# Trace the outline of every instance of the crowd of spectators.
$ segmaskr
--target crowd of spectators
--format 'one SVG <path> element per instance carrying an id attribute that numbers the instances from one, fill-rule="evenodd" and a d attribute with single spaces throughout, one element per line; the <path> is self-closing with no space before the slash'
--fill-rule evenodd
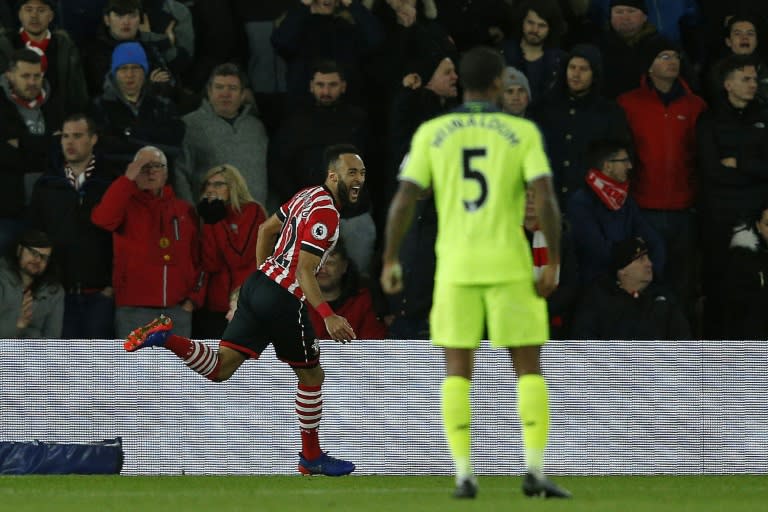
<path id="1" fill-rule="evenodd" d="M 259 223 L 302 187 L 323 182 L 322 149 L 336 143 L 354 144 L 366 159 L 368 178 L 359 203 L 341 212 L 341 245 L 319 271 L 327 300 L 350 312 L 350 322 L 375 339 L 428 337 L 436 225 L 433 199 L 424 195 L 403 247 L 405 289 L 400 296 L 384 296 L 377 288 L 378 252 L 387 210 L 411 137 L 420 123 L 457 107 L 461 96 L 457 66 L 462 53 L 479 44 L 498 48 L 507 62 L 499 108 L 537 124 L 544 138 L 564 219 L 561 291 L 550 300 L 553 338 L 735 338 L 768 336 L 760 305 L 768 303 L 766 284 L 768 173 L 768 45 L 763 40 L 768 2 L 751 0 L 273 0 L 0 0 L 0 252 L 0 337 L 118 338 L 160 312 L 168 312 L 183 335 L 216 339 L 223 330 L 230 299 L 255 265 L 254 250 Z M 547 251 L 538 244 L 536 218 L 525 219 L 535 259 Z"/>

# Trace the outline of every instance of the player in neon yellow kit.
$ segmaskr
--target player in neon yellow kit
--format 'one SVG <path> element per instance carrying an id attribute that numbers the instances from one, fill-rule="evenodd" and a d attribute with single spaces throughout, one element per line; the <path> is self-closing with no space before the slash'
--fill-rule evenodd
<path id="1" fill-rule="evenodd" d="M 422 191 L 432 186 L 438 215 L 437 263 L 433 304 L 430 320 L 432 342 L 445 350 L 446 374 L 442 387 L 442 413 L 445 432 L 456 470 L 456 498 L 475 498 L 477 485 L 470 461 L 470 389 L 474 354 L 486 328 L 493 346 L 508 349 L 517 375 L 518 411 L 521 418 L 527 470 L 522 486 L 525 495 L 567 498 L 571 494 L 550 481 L 542 471 L 549 424 L 548 391 L 540 370 L 540 349 L 549 336 L 545 297 L 556 288 L 560 257 L 560 214 L 552 187 L 551 172 L 538 129 L 532 122 L 502 113 L 497 106 L 502 93 L 503 58 L 493 49 L 481 47 L 469 51 L 461 61 L 459 77 L 464 87 L 464 104 L 457 110 L 424 123 L 415 133 L 400 175 L 400 186 L 389 210 L 381 280 L 385 293 L 395 293 L 402 288 L 402 274 L 398 257 L 401 242 L 413 216 L 414 204 Z M 534 189 L 536 210 L 549 250 L 549 263 L 535 282 L 529 245 L 522 229 L 527 185 Z"/>

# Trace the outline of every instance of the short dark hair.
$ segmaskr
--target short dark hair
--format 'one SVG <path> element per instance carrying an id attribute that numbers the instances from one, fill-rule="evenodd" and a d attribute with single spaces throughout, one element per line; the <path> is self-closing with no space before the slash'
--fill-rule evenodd
<path id="1" fill-rule="evenodd" d="M 326 165 L 326 169 L 333 168 L 342 154 L 359 154 L 358 148 L 351 144 L 336 144 L 327 147 L 323 153 L 323 161 Z"/>
<path id="2" fill-rule="evenodd" d="M 330 59 L 320 59 L 315 61 L 314 60 L 311 70 L 311 79 L 314 79 L 314 75 L 317 73 L 326 74 L 338 73 L 342 80 L 345 80 L 345 74 L 342 68 L 337 61 Z"/>
<path id="3" fill-rule="evenodd" d="M 141 0 L 109 0 L 105 6 L 103 12 L 105 16 L 112 12 L 114 12 L 119 15 L 124 15 L 136 11 L 140 14 L 143 13 Z"/>
<path id="4" fill-rule="evenodd" d="M 68 122 L 72 122 L 85 121 L 89 135 L 95 135 L 97 130 L 95 122 L 93 118 L 82 112 L 74 113 L 67 116 L 63 121 L 62 126 Z"/>
<path id="5" fill-rule="evenodd" d="M 739 13 L 734 15 L 729 18 L 724 27 L 724 38 L 730 37 L 733 27 L 736 23 L 745 22 L 752 24 L 755 29 L 757 35 L 759 36 L 760 32 L 759 25 L 755 18 L 747 14 L 743 13 Z"/>
<path id="6" fill-rule="evenodd" d="M 465 90 L 478 91 L 484 91 L 491 87 L 495 79 L 501 77 L 505 66 L 503 58 L 497 50 L 484 46 L 477 46 L 468 51 L 461 59 L 459 70 L 459 78 Z"/>
<path id="7" fill-rule="evenodd" d="M 586 162 L 589 168 L 600 170 L 605 162 L 621 151 L 625 151 L 630 152 L 632 146 L 627 140 L 619 138 L 608 138 L 604 139 L 598 139 L 589 143 L 586 154 Z"/>
<path id="8" fill-rule="evenodd" d="M 31 64 L 41 64 L 42 60 L 41 55 L 31 49 L 24 47 L 25 48 L 20 48 L 13 51 L 10 56 L 8 69 L 12 69 L 16 68 L 19 62 L 23 62 Z"/>
<path id="9" fill-rule="evenodd" d="M 758 59 L 753 55 L 742 55 L 732 54 L 722 59 L 716 66 L 716 75 L 720 86 L 722 89 L 723 84 L 735 71 L 742 70 L 746 67 L 753 67 L 758 68 L 760 64 Z"/>
<path id="10" fill-rule="evenodd" d="M 238 65 L 230 62 L 218 65 L 213 69 L 209 77 L 206 85 L 206 89 L 211 89 L 214 79 L 221 76 L 236 76 L 239 80 L 243 89 L 246 88 L 248 84 L 246 75 Z"/>

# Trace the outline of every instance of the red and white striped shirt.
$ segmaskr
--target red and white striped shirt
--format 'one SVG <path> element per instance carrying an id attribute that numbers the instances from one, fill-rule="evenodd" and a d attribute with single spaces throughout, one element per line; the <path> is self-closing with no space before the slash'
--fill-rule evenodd
<path id="1" fill-rule="evenodd" d="M 320 267 L 330 251 L 335 245 L 339 235 L 339 214 L 330 191 L 322 185 L 301 190 L 277 210 L 276 215 L 283 224 L 273 252 L 258 269 L 302 301 L 306 298 L 296 278 L 296 270 L 301 249 L 321 257 Z"/>

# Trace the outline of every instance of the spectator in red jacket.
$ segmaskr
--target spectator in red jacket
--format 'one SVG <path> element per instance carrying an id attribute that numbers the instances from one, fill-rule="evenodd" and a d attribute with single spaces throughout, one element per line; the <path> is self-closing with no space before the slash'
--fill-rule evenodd
<path id="1" fill-rule="evenodd" d="M 208 285 L 204 307 L 196 312 L 193 333 L 193 338 L 210 339 L 220 339 L 227 324 L 225 316 L 229 308 L 230 296 L 257 267 L 255 254 L 258 228 L 266 219 L 266 212 L 263 206 L 254 200 L 240 171 L 234 166 L 226 164 L 210 169 L 204 176 L 201 200 L 197 206 L 198 213 L 203 221 L 202 232 L 202 255 L 203 269 L 208 275 Z"/>
<path id="2" fill-rule="evenodd" d="M 177 198 L 168 183 L 167 160 L 163 152 L 153 146 L 145 146 L 138 151 L 123 176 L 114 181 L 92 212 L 93 223 L 112 232 L 114 256 L 113 276 L 116 310 L 115 326 L 118 337 L 126 337 L 135 326 L 148 322 L 162 313 L 173 317 L 176 331 L 191 335 L 191 315 L 194 308 L 202 303 L 204 289 L 200 267 L 198 219 L 191 204 Z"/>
<path id="3" fill-rule="evenodd" d="M 341 237 L 332 251 L 321 265 L 316 275 L 317 280 L 324 299 L 337 314 L 346 318 L 359 339 L 365 340 L 382 339 L 386 338 L 387 329 L 383 322 L 378 319 L 373 307 L 372 297 L 369 289 L 359 285 L 359 275 L 354 263 L 348 255 Z M 310 306 L 309 311 L 312 324 L 318 339 L 332 339 L 326 328 L 322 316 Z"/>
<path id="4" fill-rule="evenodd" d="M 667 256 L 665 278 L 684 306 L 692 312 L 695 291 L 693 267 L 690 263 L 695 260 L 696 224 L 693 209 L 696 191 L 695 182 L 696 127 L 698 116 L 707 108 L 704 100 L 692 92 L 688 85 L 681 77 L 681 51 L 674 42 L 660 38 L 654 43 L 649 44 L 646 56 L 646 71 L 639 87 L 620 96 L 617 101 L 624 110 L 634 139 L 637 158 L 633 179 L 632 192 L 644 218 L 664 240 Z"/>

